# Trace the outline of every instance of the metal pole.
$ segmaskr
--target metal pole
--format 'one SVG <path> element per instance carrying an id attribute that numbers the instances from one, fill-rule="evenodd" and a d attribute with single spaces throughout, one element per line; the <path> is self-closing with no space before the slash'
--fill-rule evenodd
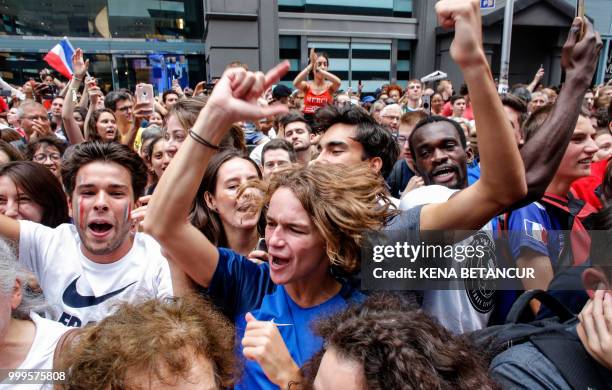
<path id="1" fill-rule="evenodd" d="M 498 89 L 499 93 L 507 93 L 509 86 L 509 67 L 511 43 L 513 16 L 513 12 L 514 0 L 506 0 L 504 19 L 502 44 L 501 63 Z"/>

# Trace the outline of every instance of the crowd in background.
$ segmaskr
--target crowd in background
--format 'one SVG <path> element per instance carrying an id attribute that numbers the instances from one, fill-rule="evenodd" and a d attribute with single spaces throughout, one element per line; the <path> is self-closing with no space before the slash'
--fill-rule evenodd
<path id="1" fill-rule="evenodd" d="M 342 89 L 326 54 L 311 48 L 308 64 L 289 85 L 278 82 L 290 69 L 287 61 L 264 73 L 233 61 L 213 86 L 204 82 L 182 89 L 177 83 L 156 97 L 151 84 L 141 83 L 134 89 L 102 90 L 81 48 L 72 57 L 73 78 L 65 80 L 46 69 L 20 87 L 0 80 L 0 88 L 10 96 L 0 98 L 0 369 L 51 369 L 66 376 L 56 386 L 69 389 L 216 388 L 347 389 L 612 388 L 612 93 L 612 85 L 591 85 L 602 43 L 589 21 L 575 18 L 562 53 L 563 86 L 543 86 L 544 69 L 500 96 L 483 51 L 478 1 L 441 0 L 435 7 L 441 26 L 455 28 L 451 55 L 465 77 L 462 86 L 447 80 L 383 84 L 372 94 Z M 485 245 L 499 262 L 535 272 L 536 278 L 521 277 L 517 289 L 454 288 L 376 292 L 363 288 L 366 237 L 373 232 L 388 232 L 399 242 Z M 51 384 L 20 385 L 0 377 L 0 388 L 52 388 Z M 430 231 L 447 231 L 443 239 Z"/>

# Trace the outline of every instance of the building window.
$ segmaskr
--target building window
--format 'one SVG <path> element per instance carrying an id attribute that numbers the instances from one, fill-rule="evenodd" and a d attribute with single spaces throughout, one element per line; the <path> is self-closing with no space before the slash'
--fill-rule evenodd
<path id="1" fill-rule="evenodd" d="M 350 46 L 349 42 L 338 42 L 316 41 L 308 41 L 308 53 L 312 47 L 318 53 L 325 53 L 329 57 L 328 68 L 331 72 L 342 80 L 342 83 L 340 89 L 345 90 L 350 86 L 349 79 L 349 71 L 350 67 L 349 62 L 349 54 Z"/>
<path id="2" fill-rule="evenodd" d="M 203 5 L 202 0 L 179 0 L 171 1 L 149 0 L 73 0 L 69 1 L 61 0 L 0 0 L 0 35 L 53 36 L 92 37 L 111 38 L 115 37 L 128 38 L 171 39 L 202 39 L 203 35 L 202 23 Z"/>
<path id="3" fill-rule="evenodd" d="M 292 87 L 292 82 L 301 70 L 300 65 L 300 36 L 279 36 L 279 56 L 281 60 L 289 60 L 290 64 L 290 70 L 282 79 L 283 84 Z"/>
<path id="4" fill-rule="evenodd" d="M 284 12 L 295 12 L 320 13 L 378 16 L 412 17 L 412 0 L 378 0 L 374 1 L 354 0 L 278 0 L 279 11 Z"/>
<path id="5" fill-rule="evenodd" d="M 412 41 L 408 40 L 398 40 L 397 63 L 397 83 L 405 89 L 407 85 L 407 81 L 411 79 L 411 71 L 410 73 L 411 65 Z"/>
<path id="6" fill-rule="evenodd" d="M 351 42 L 351 49 L 352 56 L 351 61 L 351 87 L 356 90 L 360 80 L 363 86 L 363 92 L 373 92 L 383 84 L 389 82 L 391 66 L 391 43 L 369 43 Z"/>

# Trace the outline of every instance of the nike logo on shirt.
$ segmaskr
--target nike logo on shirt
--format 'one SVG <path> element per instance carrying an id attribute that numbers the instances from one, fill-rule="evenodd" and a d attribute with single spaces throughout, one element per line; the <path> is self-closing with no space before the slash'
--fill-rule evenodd
<path id="1" fill-rule="evenodd" d="M 91 296 L 84 296 L 79 294 L 76 287 L 78 279 L 82 276 L 79 275 L 65 290 L 62 297 L 64 303 L 68 306 L 74 308 L 83 308 L 97 305 L 122 292 L 136 282 L 133 282 L 124 287 L 120 289 L 103 295 L 99 297 Z"/>

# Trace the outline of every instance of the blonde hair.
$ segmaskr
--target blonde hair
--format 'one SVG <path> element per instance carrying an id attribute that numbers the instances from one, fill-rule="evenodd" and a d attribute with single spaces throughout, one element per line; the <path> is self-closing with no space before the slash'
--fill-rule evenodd
<path id="1" fill-rule="evenodd" d="M 196 357 L 202 357 L 210 361 L 214 371 L 217 385 L 223 388 L 232 386 L 236 376 L 237 367 L 234 352 L 234 328 L 224 316 L 213 308 L 211 304 L 195 294 L 185 297 L 162 301 L 150 300 L 137 305 L 123 304 L 116 313 L 96 324 L 83 329 L 68 341 L 62 352 L 58 368 L 69 373 L 66 382 L 58 388 L 63 389 L 126 389 L 129 382 L 128 374 L 137 370 L 142 370 L 166 384 L 171 384 L 180 377 L 187 378 Z"/>
<path id="2" fill-rule="evenodd" d="M 258 186 L 265 194 L 263 200 L 264 204 L 268 204 L 274 192 L 280 188 L 287 188 L 292 191 L 310 217 L 313 223 L 326 242 L 326 253 L 331 263 L 346 272 L 355 272 L 360 268 L 361 246 L 365 233 L 380 230 L 391 218 L 399 213 L 391 204 L 388 191 L 383 178 L 377 174 L 365 163 L 351 168 L 340 164 L 327 164 L 316 163 L 303 167 L 298 165 L 275 173 L 268 183 Z"/>

